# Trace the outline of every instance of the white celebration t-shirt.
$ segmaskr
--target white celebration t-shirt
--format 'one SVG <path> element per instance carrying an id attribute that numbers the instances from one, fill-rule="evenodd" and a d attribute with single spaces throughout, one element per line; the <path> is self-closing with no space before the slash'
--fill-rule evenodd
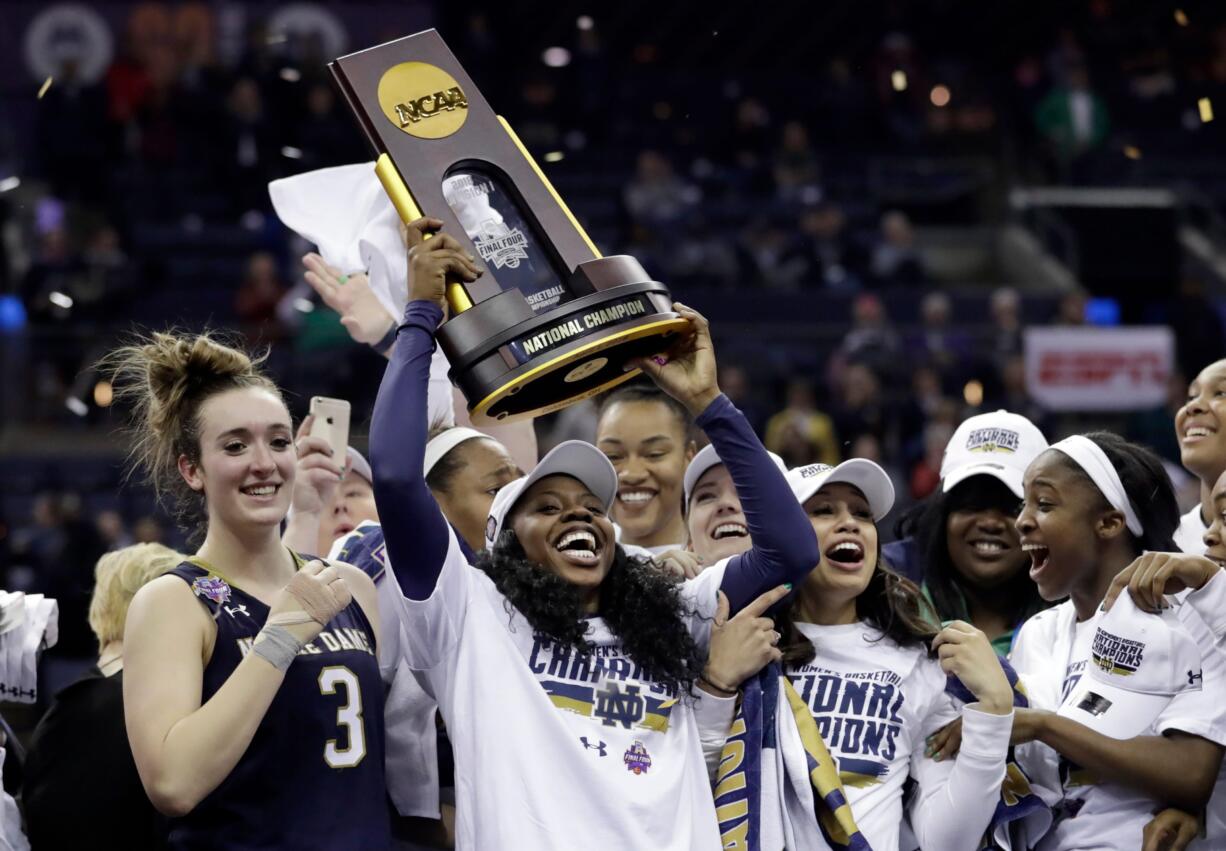
<path id="1" fill-rule="evenodd" d="M 1174 535 L 1174 540 L 1179 549 L 1183 552 L 1198 555 L 1204 554 L 1205 548 L 1202 538 L 1207 530 L 1202 518 L 1201 507 L 1199 503 L 1181 517 L 1180 524 Z"/>
<path id="2" fill-rule="evenodd" d="M 720 845 L 710 783 L 692 703 L 657 683 L 625 654 L 621 640 L 599 617 L 588 620 L 587 640 L 595 647 L 590 655 L 539 637 L 483 572 L 467 564 L 452 532 L 450 548 L 433 594 L 425 601 L 404 600 L 407 658 L 437 698 L 454 748 L 456 769 L 457 849 L 520 847 L 543 851 L 581 848 L 672 849 L 718 849 Z M 705 650 L 726 561 L 680 587 L 690 633 Z"/>
<path id="3" fill-rule="evenodd" d="M 1040 851 L 1110 851 L 1141 846 L 1143 829 L 1161 803 L 1130 787 L 1105 781 L 1038 741 L 1016 747 L 1015 756 L 1044 800 L 1053 808 L 1053 826 L 1035 846 Z M 1026 686 L 1033 707 L 1055 711 L 1086 673 L 1094 631 L 1103 612 L 1079 623 L 1071 600 L 1031 617 L 1020 629 L 1009 658 Z M 1226 712 L 1217 690 L 1224 681 L 1214 674 L 1215 660 L 1209 659 L 1203 669 L 1203 689 L 1177 694 L 1142 735 L 1158 736 L 1168 731 L 1180 731 L 1226 745 Z M 1174 626 L 1187 629 L 1199 646 L 1204 647 L 1204 621 L 1169 609 L 1164 615 Z"/>
<path id="4" fill-rule="evenodd" d="M 902 647 L 865 623 L 831 626 L 797 623 L 797 628 L 813 643 L 817 655 L 811 663 L 789 666 L 787 674 L 798 694 L 809 707 L 825 743 L 836 763 L 856 824 L 874 851 L 898 851 L 905 781 L 912 776 L 920 785 L 909 809 L 911 828 L 922 847 L 950 851 L 977 848 L 999 799 L 1013 715 L 993 715 L 977 711 L 972 704 L 963 708 L 963 740 L 958 758 L 940 763 L 924 755 L 924 739 L 960 716 L 952 697 L 945 692 L 946 677 L 939 665 L 921 646 Z"/>

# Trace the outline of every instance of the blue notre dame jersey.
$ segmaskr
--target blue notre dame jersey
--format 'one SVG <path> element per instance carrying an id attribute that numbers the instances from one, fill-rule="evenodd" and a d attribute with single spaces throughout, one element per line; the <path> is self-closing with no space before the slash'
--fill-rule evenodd
<path id="1" fill-rule="evenodd" d="M 343 609 L 295 659 L 245 753 L 228 777 L 186 816 L 169 820 L 168 846 L 173 849 L 385 849 L 391 844 L 384 774 L 383 685 L 380 676 L 372 627 L 356 601 Z M 187 583 L 212 614 L 218 628 L 213 653 L 203 672 L 202 703 L 208 701 L 221 687 L 251 648 L 270 611 L 267 606 L 192 559 L 170 571 Z"/>

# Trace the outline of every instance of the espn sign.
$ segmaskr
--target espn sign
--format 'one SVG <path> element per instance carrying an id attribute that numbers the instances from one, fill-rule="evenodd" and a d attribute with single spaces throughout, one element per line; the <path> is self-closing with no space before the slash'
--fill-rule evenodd
<path id="1" fill-rule="evenodd" d="M 1052 411 L 1127 411 L 1163 406 L 1167 398 L 1167 383 L 1174 368 L 1174 338 L 1170 328 L 1163 326 L 1113 328 L 1083 327 L 1038 327 L 1026 329 L 1024 338 L 1027 390 L 1036 402 Z"/>

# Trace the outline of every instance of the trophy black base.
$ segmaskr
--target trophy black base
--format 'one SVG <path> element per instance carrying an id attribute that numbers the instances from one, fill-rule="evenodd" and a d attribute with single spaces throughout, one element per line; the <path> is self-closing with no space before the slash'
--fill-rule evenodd
<path id="1" fill-rule="evenodd" d="M 474 425 L 510 423 L 546 414 L 599 394 L 635 377 L 641 370 L 624 368 L 628 360 L 666 351 L 689 324 L 672 310 L 672 300 L 665 285 L 649 281 L 613 286 L 568 302 L 537 316 L 519 292 L 511 289 L 471 307 L 440 326 L 437 337 L 452 366 L 449 375 L 470 402 L 469 413 Z"/>

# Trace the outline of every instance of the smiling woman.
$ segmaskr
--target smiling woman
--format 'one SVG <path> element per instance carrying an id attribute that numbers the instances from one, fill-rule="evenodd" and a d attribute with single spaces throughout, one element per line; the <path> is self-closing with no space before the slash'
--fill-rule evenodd
<path id="1" fill-rule="evenodd" d="M 365 847 L 385 847 L 389 840 L 384 801 L 382 695 L 376 655 L 378 624 L 373 582 L 354 567 L 305 560 L 280 544 L 280 526 L 288 511 L 296 473 L 292 423 L 280 393 L 247 354 L 206 335 L 183 337 L 161 333 L 114 352 L 99 365 L 133 407 L 133 455 L 161 495 L 173 494 L 179 520 L 205 534 L 197 554 L 140 589 L 131 603 L 124 634 L 126 727 L 140 778 L 152 804 L 168 817 L 166 847 L 262 847 L 335 848 L 352 841 Z"/>
<path id="2" fill-rule="evenodd" d="M 622 532 L 621 542 L 646 548 L 656 556 L 672 548 L 684 548 L 687 538 L 682 502 L 682 481 L 686 466 L 695 454 L 692 417 L 683 405 L 654 386 L 634 384 L 620 387 L 610 393 L 601 404 L 596 444 L 608 457 L 618 474 L 618 490 L 612 513 Z"/>
<path id="3" fill-rule="evenodd" d="M 705 849 L 720 846 L 699 714 L 717 699 L 694 694 L 722 589 L 730 612 L 739 610 L 764 591 L 804 573 L 818 558 L 812 530 L 744 418 L 719 391 L 708 323 L 685 305 L 673 305 L 691 327 L 665 359 L 638 364 L 704 427 L 745 491 L 747 523 L 756 526 L 761 546 L 711 566 L 690 583 L 677 583 L 646 560 L 630 558 L 616 540 L 609 514 L 620 487 L 616 470 L 599 448 L 579 441 L 561 443 L 528 474 L 497 491 L 485 522 L 485 550 L 470 563 L 426 485 L 424 467 L 429 364 L 449 276 L 472 280 L 476 269 L 448 234 L 421 239 L 438 225 L 420 222 L 409 226 L 411 298 L 379 394 L 370 430 L 375 492 L 393 573 L 403 595 L 404 655 L 436 696 L 455 750 L 457 802 L 456 847 L 572 848 L 578 835 L 588 847 Z"/>
<path id="4" fill-rule="evenodd" d="M 1036 848 L 1048 851 L 1094 847 L 1138 847 L 1150 815 L 1164 804 L 1199 812 L 1210 800 L 1226 743 L 1221 688 L 1226 679 L 1221 655 L 1213 650 L 1214 636 L 1193 607 L 1178 603 L 1158 614 L 1135 613 L 1134 630 L 1121 638 L 1100 605 L 1116 576 L 1147 551 L 1171 551 L 1179 513 L 1171 485 L 1159 459 L 1147 450 L 1106 432 L 1068 437 L 1038 456 L 1025 471 L 1023 508 L 1016 522 L 1022 546 L 1031 559 L 1030 576 L 1045 600 L 1069 599 L 1029 619 L 1018 632 L 1010 658 L 1025 684 L 1032 708 L 1019 710 L 1012 735 L 1019 763 L 1030 778 L 1044 778 L 1056 807 L 1070 815 L 1057 821 Z M 1109 660 L 1111 643 L 1140 638 L 1148 677 L 1164 663 L 1159 647 L 1167 633 L 1184 636 L 1196 657 L 1181 665 L 1165 659 L 1180 687 L 1144 695 L 1157 706 L 1146 715 L 1117 697 L 1085 713 L 1099 669 Z M 1209 803 L 1209 847 L 1221 847 L 1226 837 L 1223 801 Z M 1117 720 L 1122 713 L 1138 720 L 1129 738 L 1103 722 Z M 1140 682 L 1128 686 L 1140 692 L 1152 691 Z"/>
<path id="5" fill-rule="evenodd" d="M 1180 447 L 1182 464 L 1200 480 L 1201 501 L 1183 516 L 1174 537 L 1175 542 L 1181 551 L 1196 554 L 1204 552 L 1205 545 L 1202 539 L 1213 517 L 1212 488 L 1226 470 L 1226 360 L 1219 360 L 1205 367 L 1189 385 L 1186 403 L 1176 414 L 1174 426 Z"/>
<path id="6" fill-rule="evenodd" d="M 938 621 L 964 619 L 985 632 L 1000 655 L 1007 655 L 1017 626 L 1046 606 L 1027 573 L 1029 558 L 1021 549 L 1014 521 L 1021 507 L 1023 474 L 1028 464 L 1048 446 L 1040 430 L 1024 417 L 1003 410 L 968 418 L 960 425 L 946 447 L 941 470 L 942 486 L 908 513 L 897 526 L 902 536 L 911 536 L 922 564 L 923 592 Z M 899 546 L 887 547 L 887 559 Z"/>

